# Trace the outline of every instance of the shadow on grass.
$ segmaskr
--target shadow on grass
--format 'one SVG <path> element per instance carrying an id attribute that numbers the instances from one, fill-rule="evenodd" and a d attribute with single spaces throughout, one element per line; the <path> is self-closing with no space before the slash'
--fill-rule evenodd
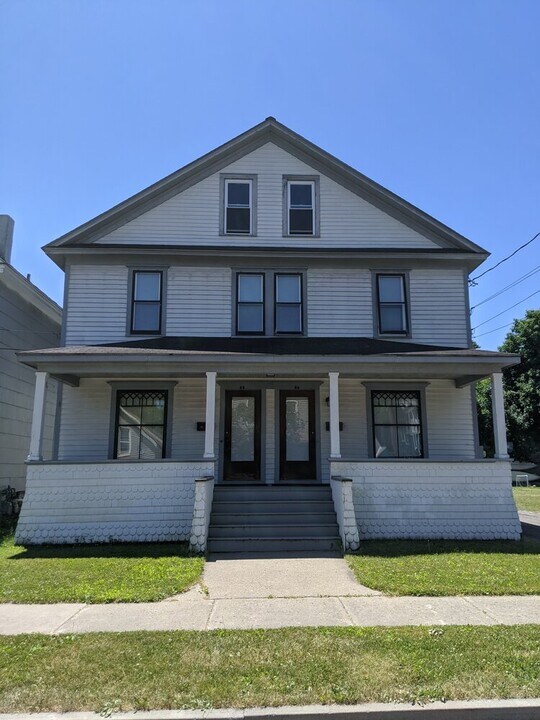
<path id="1" fill-rule="evenodd" d="M 540 554 L 540 540 L 529 538 L 524 538 L 518 541 L 504 540 L 465 540 L 461 541 L 445 540 L 362 540 L 360 550 L 350 554 L 359 556 L 394 558 L 401 557 L 423 555 L 450 554 L 454 553 L 459 554 L 467 553 L 474 554 L 512 554 L 516 555 L 531 554 Z"/>

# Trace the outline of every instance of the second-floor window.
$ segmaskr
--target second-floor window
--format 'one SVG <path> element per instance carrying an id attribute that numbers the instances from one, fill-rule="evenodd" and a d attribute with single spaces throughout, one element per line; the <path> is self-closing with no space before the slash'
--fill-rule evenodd
<path id="1" fill-rule="evenodd" d="M 377 274 L 376 279 L 377 304 L 378 318 L 378 330 L 379 334 L 390 334 L 405 335 L 409 333 L 408 320 L 407 295 L 406 293 L 405 276 L 401 274 Z"/>
<path id="2" fill-rule="evenodd" d="M 315 235 L 315 182 L 311 181 L 289 180 L 287 184 L 287 211 L 288 235 Z"/>
<path id="3" fill-rule="evenodd" d="M 258 273 L 240 272 L 236 275 L 236 334 L 241 335 L 302 334 L 304 325 L 303 312 L 303 278 L 300 272 L 286 272 L 263 271 Z"/>
<path id="4" fill-rule="evenodd" d="M 276 334 L 291 333 L 302 333 L 302 276 L 299 274 L 275 274 L 275 330 Z"/>
<path id="5" fill-rule="evenodd" d="M 130 330 L 132 334 L 160 334 L 162 318 L 162 271 L 133 271 L 133 282 L 131 316 L 131 326 Z"/>
<path id="6" fill-rule="evenodd" d="M 237 334 L 264 334 L 265 328 L 265 312 L 264 302 L 265 278 L 263 273 L 239 273 L 237 276 Z"/>
<path id="7" fill-rule="evenodd" d="M 246 234 L 248 235 L 252 233 L 252 181 L 243 179 L 225 179 L 225 216 L 224 229 L 226 234 Z"/>

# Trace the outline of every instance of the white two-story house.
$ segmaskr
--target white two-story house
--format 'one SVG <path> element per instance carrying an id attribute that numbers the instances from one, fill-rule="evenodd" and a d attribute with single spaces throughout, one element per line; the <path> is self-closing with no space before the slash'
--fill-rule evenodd
<path id="1" fill-rule="evenodd" d="M 65 306 L 62 346 L 19 355 L 37 374 L 32 441 L 27 474 L 27 491 L 17 532 L 20 543 L 190 540 L 197 549 L 224 551 L 335 548 L 338 536 L 345 548 L 356 548 L 363 538 L 519 538 L 520 526 L 512 498 L 502 395 L 502 369 L 520 361 L 515 355 L 472 349 L 468 299 L 468 275 L 488 257 L 486 251 L 269 117 L 253 128 L 45 247 L 48 256 L 65 271 Z M 492 376 L 496 458 L 484 460 L 478 444 L 474 388 L 476 380 Z M 42 456 L 43 392 L 49 377 L 63 384 L 56 445 L 51 456 Z"/>

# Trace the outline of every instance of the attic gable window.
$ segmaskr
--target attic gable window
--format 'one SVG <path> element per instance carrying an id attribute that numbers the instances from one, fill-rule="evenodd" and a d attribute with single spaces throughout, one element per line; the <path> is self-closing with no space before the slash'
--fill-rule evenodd
<path id="1" fill-rule="evenodd" d="M 225 179 L 225 203 L 224 230 L 225 234 L 241 234 L 248 235 L 252 234 L 252 215 L 253 193 L 253 184 L 251 179 Z"/>
<path id="2" fill-rule="evenodd" d="M 315 176 L 290 177 L 284 177 L 284 211 L 283 234 L 291 236 L 319 236 L 318 210 L 319 178 Z"/>

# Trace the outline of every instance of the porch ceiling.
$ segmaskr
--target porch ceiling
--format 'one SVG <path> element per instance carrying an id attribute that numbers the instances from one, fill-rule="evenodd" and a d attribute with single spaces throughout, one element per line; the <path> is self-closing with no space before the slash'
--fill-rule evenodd
<path id="1" fill-rule="evenodd" d="M 170 378 L 204 376 L 205 372 L 216 371 L 219 378 L 281 378 L 319 378 L 330 372 L 339 372 L 342 377 L 385 379 L 454 379 L 458 387 L 468 384 L 520 362 L 519 356 L 507 353 L 462 349 L 364 354 L 290 354 L 201 351 L 112 346 L 80 346 L 22 352 L 18 354 L 22 362 L 36 369 L 47 372 L 65 382 L 76 385 L 80 378 L 140 378 L 157 377 Z"/>

